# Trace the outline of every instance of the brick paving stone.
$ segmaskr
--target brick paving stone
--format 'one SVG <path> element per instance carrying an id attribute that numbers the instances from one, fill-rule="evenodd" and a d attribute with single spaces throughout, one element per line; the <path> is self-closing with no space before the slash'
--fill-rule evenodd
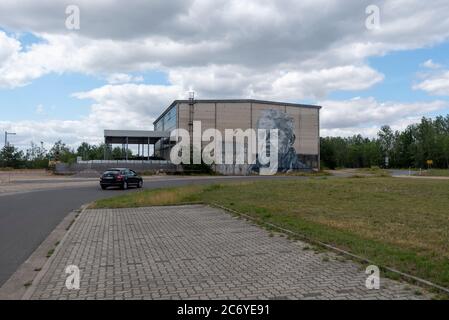
<path id="1" fill-rule="evenodd" d="M 360 265 L 349 261 L 343 262 L 335 260 L 336 256 L 332 252 L 317 253 L 312 250 L 302 250 L 309 245 L 300 241 L 293 241 L 281 236 L 270 237 L 269 232 L 247 221 L 232 216 L 222 210 L 201 205 L 185 206 L 87 210 L 82 213 L 55 254 L 49 267 L 35 288 L 31 299 L 218 299 L 427 299 L 432 297 L 421 289 L 422 295 L 415 295 L 416 287 L 381 277 L 381 290 L 369 290 L 365 288 L 366 275 Z M 73 264 L 80 268 L 80 290 L 68 290 L 65 286 L 65 267 Z M 329 261 L 323 261 L 324 256 L 330 257 Z"/>

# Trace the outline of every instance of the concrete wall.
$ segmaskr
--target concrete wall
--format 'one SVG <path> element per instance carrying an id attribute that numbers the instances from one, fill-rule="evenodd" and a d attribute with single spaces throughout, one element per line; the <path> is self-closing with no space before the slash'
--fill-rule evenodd
<path id="1" fill-rule="evenodd" d="M 319 154 L 319 115 L 318 110 L 314 109 L 301 109 L 299 125 L 299 145 L 298 154 Z"/>
<path id="2" fill-rule="evenodd" d="M 231 102 L 221 101 L 195 101 L 193 108 L 193 121 L 201 121 L 201 126 L 202 132 L 211 128 L 216 128 L 221 132 L 223 140 L 225 137 L 225 129 L 240 129 L 245 130 L 250 128 L 257 129 L 257 123 L 263 112 L 267 110 L 276 110 L 287 113 L 293 118 L 293 123 L 295 139 L 293 146 L 296 154 L 300 156 L 301 161 L 311 168 L 315 169 L 319 168 L 319 110 L 318 108 L 266 103 L 254 101 L 235 101 Z M 181 101 L 176 104 L 177 120 L 177 127 L 189 131 L 190 110 L 191 107 L 187 101 Z M 242 174 L 246 169 L 239 166 L 232 167 L 224 165 L 214 168 L 219 172 L 226 174 Z M 158 151 L 158 155 L 168 160 L 170 148 Z M 203 141 L 203 147 L 210 142 Z M 222 145 L 223 151 L 226 150 Z"/>
<path id="3" fill-rule="evenodd" d="M 86 171 L 95 175 L 95 171 L 100 174 L 108 169 L 113 168 L 128 168 L 138 172 L 163 170 L 165 172 L 171 173 L 177 171 L 177 165 L 162 163 L 164 164 L 152 163 L 144 163 L 146 162 L 138 163 L 125 163 L 121 162 L 116 164 L 112 163 L 75 163 L 71 164 L 61 163 L 56 164 L 55 173 L 60 174 L 77 174 Z"/>
<path id="4" fill-rule="evenodd" d="M 224 175 L 247 175 L 250 165 L 245 164 L 241 165 L 230 165 L 222 164 L 220 165 L 215 165 L 213 166 L 213 170 L 218 173 Z"/>
<path id="5" fill-rule="evenodd" d="M 224 139 L 224 129 L 241 129 L 245 130 L 249 128 L 256 129 L 258 119 L 263 111 L 273 109 L 285 112 L 293 117 L 296 137 L 294 145 L 297 154 L 318 156 L 319 152 L 319 109 L 304 107 L 272 104 L 244 102 L 234 103 L 206 103 L 196 102 L 194 105 L 194 112 L 193 121 L 199 120 L 202 121 L 202 129 L 203 131 L 209 128 L 216 128 L 222 132 Z M 180 103 L 178 106 L 178 128 L 189 130 L 189 103 Z"/>

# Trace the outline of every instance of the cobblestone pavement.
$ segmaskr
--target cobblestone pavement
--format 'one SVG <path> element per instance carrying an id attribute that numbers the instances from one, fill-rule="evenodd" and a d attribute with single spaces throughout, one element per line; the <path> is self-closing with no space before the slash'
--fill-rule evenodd
<path id="1" fill-rule="evenodd" d="M 221 210 L 204 206 L 185 206 L 90 210 L 84 211 L 72 227 L 47 266 L 40 274 L 40 281 L 31 287 L 28 293 L 32 299 L 420 299 L 430 297 L 425 294 L 417 295 L 413 286 L 381 278 L 381 290 L 369 290 L 365 288 L 366 275 L 363 268 L 353 262 L 337 260 L 337 256 L 330 253 L 317 253 L 309 249 L 306 243 L 290 240 L 278 235 L 272 235 L 267 231 L 245 220 L 234 217 Z M 69 265 L 77 265 L 80 270 L 80 290 L 68 290 L 65 286 L 65 268 Z"/>

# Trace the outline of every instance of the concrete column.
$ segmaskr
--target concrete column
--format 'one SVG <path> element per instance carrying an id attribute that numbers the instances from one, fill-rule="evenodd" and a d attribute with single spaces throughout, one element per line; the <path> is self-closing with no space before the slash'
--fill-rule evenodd
<path id="1" fill-rule="evenodd" d="M 125 155 L 127 161 L 128 159 L 128 137 L 126 137 L 126 146 Z"/>

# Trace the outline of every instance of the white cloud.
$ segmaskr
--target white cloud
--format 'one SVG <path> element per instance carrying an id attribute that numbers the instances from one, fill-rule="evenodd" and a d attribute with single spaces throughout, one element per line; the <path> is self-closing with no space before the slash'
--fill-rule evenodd
<path id="1" fill-rule="evenodd" d="M 43 105 L 42 104 L 38 104 L 40 105 L 37 105 L 35 110 L 36 114 L 42 115 L 45 114 L 45 110 Z"/>
<path id="2" fill-rule="evenodd" d="M 371 124 L 370 125 L 364 124 L 366 125 L 361 127 L 357 126 L 341 128 L 335 128 L 321 129 L 320 135 L 323 137 L 333 136 L 336 137 L 351 137 L 355 135 L 362 135 L 363 137 L 372 138 L 376 137 L 378 132 L 380 131 L 380 126 Z M 392 129 L 394 131 L 398 130 L 399 131 L 406 129 L 406 127 L 412 124 L 419 123 L 422 117 L 408 117 L 410 118 L 399 119 L 390 121 L 388 124 Z"/>
<path id="3" fill-rule="evenodd" d="M 177 68 L 170 70 L 169 79 L 172 83 L 178 85 L 186 90 L 190 87 L 196 91 L 200 97 L 241 97 L 267 99 L 281 99 L 287 101 L 296 101 L 300 99 L 312 99 L 323 98 L 332 91 L 339 90 L 360 90 L 368 88 L 383 80 L 383 75 L 366 66 L 345 66 L 326 69 L 310 70 L 306 72 L 289 67 L 269 72 L 250 69 L 234 65 L 209 65 L 204 67 Z"/>
<path id="4" fill-rule="evenodd" d="M 83 69 L 81 65 L 78 63 L 82 56 L 75 43 L 71 39 L 57 36 L 43 36 L 44 42 L 30 45 L 25 51 L 21 46 L 14 45 L 14 51 L 9 56 L 0 66 L 0 87 L 12 88 L 26 85 L 33 80 L 49 73 L 62 73 L 68 71 L 73 71 L 89 73 L 88 69 Z M 3 37 L 7 37 L 8 41 L 14 41 L 14 39 L 7 36 L 3 32 Z M 2 32 L 0 30 L 0 37 Z"/>
<path id="5" fill-rule="evenodd" d="M 157 69 L 169 72 L 181 68 L 202 68 L 212 65 L 221 67 L 232 66 L 241 73 L 246 70 L 268 76 L 281 70 L 290 73 L 286 82 L 302 84 L 295 75 L 311 78 L 319 77 L 320 84 L 332 90 L 346 89 L 346 82 L 339 84 L 327 71 L 351 67 L 365 71 L 369 69 L 366 58 L 396 50 L 413 49 L 442 42 L 449 37 L 449 18 L 446 13 L 449 9 L 449 2 L 441 0 L 423 2 L 418 0 L 379 1 L 382 24 L 380 30 L 372 31 L 365 29 L 365 8 L 372 1 L 364 0 L 346 1 L 344 5 L 335 0 L 296 1 L 292 0 L 270 1 L 247 0 L 243 5 L 240 0 L 196 1 L 128 1 L 125 11 L 123 4 L 113 1 L 76 1 L 81 10 L 81 29 L 77 32 L 70 32 L 64 28 L 66 2 L 42 1 L 26 1 L 19 4 L 15 1 L 3 0 L 0 4 L 0 26 L 18 31 L 31 31 L 43 39 L 42 43 L 33 45 L 26 53 L 16 48 L 15 59 L 3 69 L 0 78 L 0 85 L 12 87 L 22 85 L 49 72 L 82 72 L 88 74 L 101 74 L 124 73 Z M 322 96 L 321 86 L 313 88 L 312 96 Z M 367 81 L 354 88 L 364 88 L 377 81 Z M 227 85 L 221 85 L 217 92 L 223 91 Z M 219 74 L 214 74 L 214 78 L 219 82 Z M 256 88 L 259 83 L 252 83 Z"/>
<path id="6" fill-rule="evenodd" d="M 286 73 L 273 82 L 272 95 L 279 93 L 285 97 L 314 98 L 323 98 L 329 93 L 338 90 L 361 90 L 366 89 L 383 80 L 383 75 L 372 69 L 366 66 L 341 66 L 333 68 L 309 71 L 310 72 L 295 71 Z"/>
<path id="7" fill-rule="evenodd" d="M 445 96 L 449 96 L 449 71 L 448 70 L 439 72 L 428 75 L 424 75 L 425 78 L 426 79 L 412 87 L 416 90 L 422 90 L 430 94 L 435 95 Z"/>
<path id="8" fill-rule="evenodd" d="M 103 125 L 108 125 L 114 128 L 122 127 L 124 122 L 128 126 L 135 128 L 148 129 L 152 129 L 152 120 L 156 117 L 170 104 L 172 100 L 183 97 L 184 93 L 179 87 L 173 86 L 150 85 L 140 84 L 122 84 L 120 85 L 107 85 L 90 91 L 75 93 L 73 96 L 79 99 L 90 99 L 94 101 L 91 112 L 88 119 L 94 123 L 98 121 Z"/>
<path id="9" fill-rule="evenodd" d="M 34 121 L 29 120 L 17 121 L 0 121 L 0 129 L 17 132 L 12 143 L 21 148 L 28 148 L 30 141 L 38 142 L 43 141 L 49 146 L 59 139 L 74 147 L 83 141 L 91 143 L 99 143 L 103 141 L 103 129 L 130 129 L 151 130 L 155 119 L 174 99 L 186 97 L 179 87 L 171 86 L 162 86 L 138 84 L 123 84 L 121 85 L 107 85 L 90 91 L 75 93 L 74 97 L 81 99 L 92 99 L 93 103 L 89 115 L 79 120 L 56 120 Z"/>
<path id="10" fill-rule="evenodd" d="M 93 143 L 100 142 L 102 135 L 101 131 L 96 127 L 91 124 L 82 121 L 60 120 L 32 121 L 33 120 L 11 121 L 0 121 L 0 128 L 17 133 L 17 135 L 11 138 L 10 141 L 13 145 L 19 148 L 24 149 L 29 147 L 31 141 L 38 143 L 42 140 L 47 148 L 53 145 L 57 140 L 61 140 L 66 143 L 74 147 L 80 143 L 80 141 L 87 141 Z"/>
<path id="11" fill-rule="evenodd" d="M 449 102 L 441 101 L 411 103 L 385 102 L 380 102 L 372 97 L 368 98 L 357 98 L 341 101 L 326 100 L 318 102 L 322 106 L 320 118 L 321 122 L 321 136 L 351 136 L 360 134 L 366 137 L 375 137 L 381 125 L 390 125 L 395 130 L 403 130 L 410 124 L 419 122 L 422 116 L 428 116 L 434 112 L 443 110 L 449 108 Z"/>
<path id="12" fill-rule="evenodd" d="M 430 60 L 426 60 L 422 65 L 423 67 L 431 69 L 438 69 L 442 67 L 441 65 L 434 62 L 433 61 L 432 59 L 428 59 Z"/>
<path id="13" fill-rule="evenodd" d="M 0 32 L 0 68 L 15 54 L 19 51 L 21 50 L 21 45 L 19 41 L 11 37 L 7 36 L 5 32 L 1 31 Z"/>
<path id="14" fill-rule="evenodd" d="M 141 82 L 145 79 L 141 76 L 133 76 L 128 74 L 122 73 L 116 73 L 109 75 L 106 79 L 109 84 L 119 84 L 137 82 Z"/>

